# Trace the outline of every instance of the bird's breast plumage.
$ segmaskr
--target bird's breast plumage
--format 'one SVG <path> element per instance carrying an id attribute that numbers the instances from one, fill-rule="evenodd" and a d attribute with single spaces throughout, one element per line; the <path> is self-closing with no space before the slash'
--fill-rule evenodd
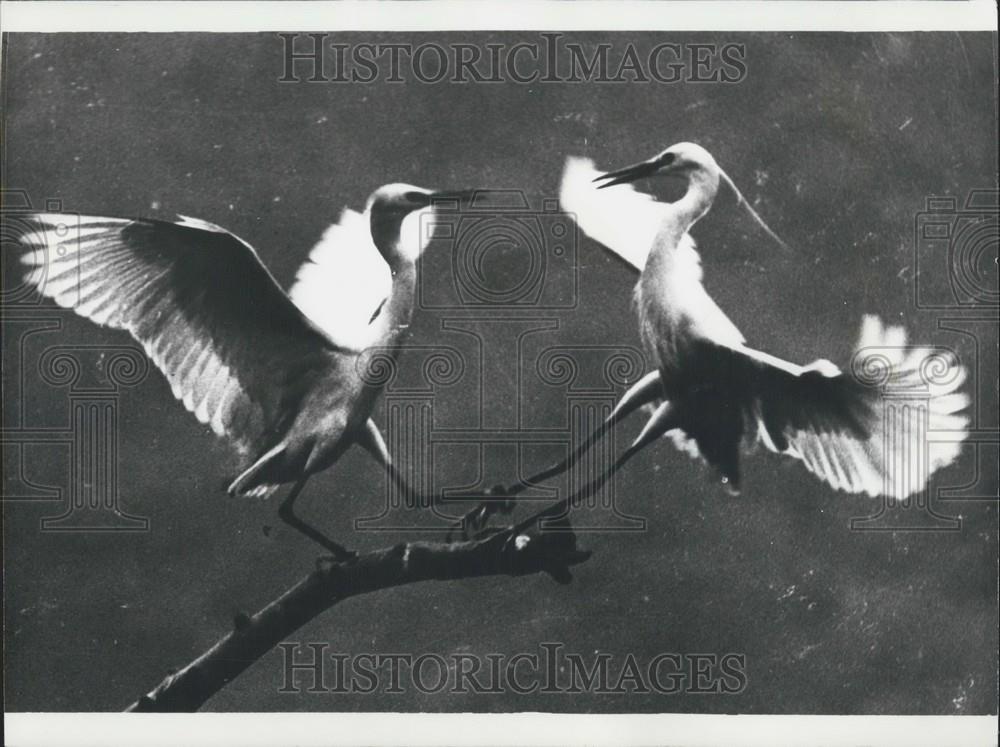
<path id="1" fill-rule="evenodd" d="M 665 387 L 683 386 L 681 379 L 683 372 L 690 369 L 690 357 L 700 341 L 708 340 L 723 345 L 741 345 L 744 337 L 708 294 L 702 283 L 703 274 L 699 255 L 689 234 L 685 233 L 677 237 L 664 233 L 659 236 L 636 288 L 635 299 L 641 338 L 650 361 L 663 372 Z"/>

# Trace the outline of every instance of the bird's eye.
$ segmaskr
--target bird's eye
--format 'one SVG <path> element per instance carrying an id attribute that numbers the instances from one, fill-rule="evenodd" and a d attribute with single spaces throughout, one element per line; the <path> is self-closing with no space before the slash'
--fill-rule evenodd
<path id="1" fill-rule="evenodd" d="M 672 163 L 676 158 L 676 154 L 669 152 L 661 156 L 659 160 L 660 164 L 664 166 Z"/>
<path id="2" fill-rule="evenodd" d="M 420 202 L 426 199 L 426 195 L 424 193 L 413 191 L 409 191 L 404 194 L 404 199 L 410 202 Z"/>

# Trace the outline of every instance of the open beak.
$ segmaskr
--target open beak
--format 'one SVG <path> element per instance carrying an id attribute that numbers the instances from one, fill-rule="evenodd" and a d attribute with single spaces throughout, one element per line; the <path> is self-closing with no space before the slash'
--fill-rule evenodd
<path id="1" fill-rule="evenodd" d="M 660 164 L 655 160 L 648 160 L 619 170 L 610 172 L 597 177 L 592 181 L 596 182 L 606 180 L 605 183 L 601 184 L 596 188 L 600 189 L 635 181 L 641 178 L 652 176 L 660 169 Z"/>

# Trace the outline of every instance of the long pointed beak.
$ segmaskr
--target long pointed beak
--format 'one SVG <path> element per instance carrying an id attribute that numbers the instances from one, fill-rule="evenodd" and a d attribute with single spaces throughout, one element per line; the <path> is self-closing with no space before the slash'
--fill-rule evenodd
<path id="1" fill-rule="evenodd" d="M 441 200 L 471 200 L 479 190 L 442 190 L 429 193 L 429 199 L 431 203 Z"/>
<path id="2" fill-rule="evenodd" d="M 599 189 L 631 182 L 646 177 L 651 176 L 659 170 L 660 166 L 655 160 L 649 160 L 598 176 L 592 181 L 596 182 L 604 180 L 609 180 L 597 187 Z"/>

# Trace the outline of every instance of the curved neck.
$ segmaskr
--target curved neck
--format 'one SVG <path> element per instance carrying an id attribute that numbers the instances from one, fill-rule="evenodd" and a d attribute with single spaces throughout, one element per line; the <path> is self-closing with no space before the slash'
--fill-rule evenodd
<path id="1" fill-rule="evenodd" d="M 683 224 L 685 232 L 695 223 L 709 211 L 717 194 L 720 181 L 720 177 L 717 170 L 700 167 L 690 171 L 688 189 L 683 197 L 672 205 L 678 216 L 679 222 Z"/>
<path id="2" fill-rule="evenodd" d="M 371 211 L 369 222 L 372 239 L 377 249 L 389 266 L 394 275 L 400 266 L 412 261 L 402 250 L 401 242 L 402 224 L 408 213 L 407 211 L 398 210 L 380 209 L 376 206 Z"/>
<path id="3" fill-rule="evenodd" d="M 408 330 L 412 317 L 416 286 L 416 267 L 414 262 L 398 258 L 392 264 L 392 285 L 390 294 L 375 323 L 379 325 L 378 336 L 379 344 L 387 346 L 393 345 Z"/>
<path id="4" fill-rule="evenodd" d="M 650 282 L 664 274 L 694 282 L 701 282 L 701 271 L 697 253 L 690 238 L 685 236 L 694 224 L 709 211 L 717 194 L 720 181 L 719 170 L 700 167 L 689 172 L 688 188 L 682 198 L 669 204 L 671 215 L 662 223 L 647 259 L 642 276 L 643 281 Z M 691 272 L 677 272 L 685 267 Z"/>

